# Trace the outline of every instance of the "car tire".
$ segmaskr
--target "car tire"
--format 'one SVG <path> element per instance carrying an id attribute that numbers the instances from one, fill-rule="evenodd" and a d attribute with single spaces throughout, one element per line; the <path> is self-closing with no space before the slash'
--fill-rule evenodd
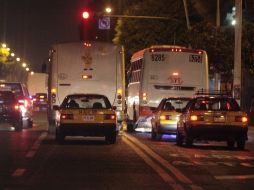
<path id="1" fill-rule="evenodd" d="M 23 127 L 22 118 L 18 119 L 17 121 L 15 121 L 14 125 L 15 131 L 20 132 L 22 131 Z"/>
<path id="2" fill-rule="evenodd" d="M 28 120 L 24 120 L 23 123 L 23 127 L 27 129 L 28 128 L 32 128 L 33 126 L 33 121 L 30 119 L 26 119 Z"/>
<path id="3" fill-rule="evenodd" d="M 191 147 L 193 144 L 193 138 L 192 138 L 187 135 L 185 138 L 185 143 L 187 147 Z"/>
<path id="4" fill-rule="evenodd" d="M 112 132 L 108 134 L 105 136 L 105 139 L 106 143 L 113 144 L 117 143 L 116 142 L 116 136 L 117 136 L 116 132 Z"/>
<path id="5" fill-rule="evenodd" d="M 228 139 L 227 144 L 228 149 L 232 150 L 234 148 L 235 142 L 234 140 L 229 140 Z"/>
<path id="6" fill-rule="evenodd" d="M 56 136 L 56 141 L 59 143 L 63 143 L 64 141 L 65 136 L 61 129 L 56 129 L 56 134 L 55 138 Z"/>
<path id="7" fill-rule="evenodd" d="M 244 150 L 245 148 L 245 139 L 243 138 L 241 138 L 237 140 L 237 148 L 241 150 Z"/>
<path id="8" fill-rule="evenodd" d="M 176 139 L 176 143 L 178 146 L 182 146 L 183 144 L 184 137 L 183 137 L 181 133 L 177 132 Z"/>
<path id="9" fill-rule="evenodd" d="M 154 129 L 153 127 L 151 133 L 151 138 L 152 140 L 156 140 L 157 138 L 157 133 Z"/>

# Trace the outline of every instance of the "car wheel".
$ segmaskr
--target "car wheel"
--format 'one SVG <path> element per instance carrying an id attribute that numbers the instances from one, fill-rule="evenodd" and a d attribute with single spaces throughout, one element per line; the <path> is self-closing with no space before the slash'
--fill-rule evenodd
<path id="1" fill-rule="evenodd" d="M 241 150 L 244 150 L 245 148 L 245 139 L 243 138 L 241 138 L 237 140 L 237 148 Z"/>
<path id="2" fill-rule="evenodd" d="M 105 136 L 105 139 L 106 143 L 113 144 L 117 143 L 116 142 L 116 136 L 117 136 L 116 132 L 112 132 L 108 134 Z"/>
<path id="3" fill-rule="evenodd" d="M 14 125 L 15 131 L 19 132 L 22 131 L 23 127 L 22 118 L 18 119 L 17 121 L 15 121 Z"/>
<path id="4" fill-rule="evenodd" d="M 191 137 L 187 136 L 185 138 L 185 143 L 187 147 L 191 147 L 193 144 L 193 139 Z"/>
<path id="5" fill-rule="evenodd" d="M 152 140 L 156 140 L 157 136 L 157 133 L 154 129 L 153 127 L 151 133 L 151 138 Z"/>
<path id="6" fill-rule="evenodd" d="M 181 133 L 177 132 L 176 141 L 176 143 L 178 146 L 182 146 L 184 138 Z"/>
<path id="7" fill-rule="evenodd" d="M 64 141 L 65 136 L 63 132 L 62 133 L 61 129 L 56 129 L 56 141 L 59 143 L 63 143 Z"/>
<path id="8" fill-rule="evenodd" d="M 228 140 L 227 143 L 227 145 L 229 149 L 233 149 L 234 147 L 235 141 L 233 140 Z"/>

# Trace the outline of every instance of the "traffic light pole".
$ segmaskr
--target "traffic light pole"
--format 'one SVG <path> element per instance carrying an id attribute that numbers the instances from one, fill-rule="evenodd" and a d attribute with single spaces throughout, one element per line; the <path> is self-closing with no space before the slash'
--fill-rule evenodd
<path id="1" fill-rule="evenodd" d="M 234 57 L 234 61 L 233 80 L 233 96 L 241 106 L 241 82 L 242 84 L 241 75 L 241 47 L 242 29 L 242 0 L 235 0 L 236 14 L 235 36 L 235 42 Z"/>

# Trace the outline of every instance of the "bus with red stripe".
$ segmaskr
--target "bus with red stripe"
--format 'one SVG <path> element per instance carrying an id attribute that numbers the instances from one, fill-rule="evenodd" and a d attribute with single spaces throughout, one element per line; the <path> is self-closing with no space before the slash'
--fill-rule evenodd
<path id="1" fill-rule="evenodd" d="M 139 51 L 133 54 L 130 61 L 131 63 L 128 73 L 128 82 L 127 91 L 128 95 L 126 97 L 127 101 L 127 116 L 131 124 L 135 124 L 138 119 L 148 117 L 152 115 L 152 111 L 156 108 L 162 99 L 168 97 L 192 97 L 198 89 L 208 89 L 208 60 L 206 51 L 192 49 L 180 46 L 168 45 L 155 45 L 157 46 L 152 46 Z"/>

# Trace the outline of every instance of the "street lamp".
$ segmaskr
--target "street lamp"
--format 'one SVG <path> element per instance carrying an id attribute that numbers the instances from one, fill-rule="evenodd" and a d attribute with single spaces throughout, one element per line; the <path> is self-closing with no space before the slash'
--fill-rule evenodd
<path id="1" fill-rule="evenodd" d="M 112 10 L 110 7 L 106 7 L 105 10 L 105 12 L 109 14 L 110 12 L 111 14 Z"/>
<path id="2" fill-rule="evenodd" d="M 27 65 L 24 61 L 22 64 L 22 68 L 23 66 L 25 68 Z"/>
<path id="3" fill-rule="evenodd" d="M 30 70 L 29 67 L 26 67 L 26 71 L 29 71 Z"/>
<path id="4" fill-rule="evenodd" d="M 16 59 L 16 61 L 20 62 L 18 61 L 22 60 L 18 57 Z"/>
<path id="5" fill-rule="evenodd" d="M 11 53 L 11 56 L 14 57 L 16 55 L 13 53 Z"/>

